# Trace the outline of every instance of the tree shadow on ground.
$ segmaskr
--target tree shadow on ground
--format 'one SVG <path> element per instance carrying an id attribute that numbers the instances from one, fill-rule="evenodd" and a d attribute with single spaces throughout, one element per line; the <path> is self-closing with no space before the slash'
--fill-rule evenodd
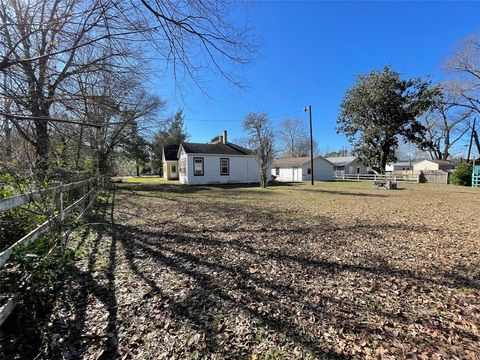
<path id="1" fill-rule="evenodd" d="M 117 224 L 112 230 L 122 244 L 131 269 L 152 288 L 147 297 L 159 295 L 175 312 L 172 316 L 186 318 L 205 334 L 206 351 L 215 351 L 216 347 L 214 323 L 207 320 L 220 316 L 228 316 L 228 307 L 247 312 L 265 327 L 279 333 L 317 356 L 343 357 L 325 349 L 318 337 L 303 332 L 300 324 L 294 321 L 298 309 L 328 323 L 336 323 L 355 333 L 365 333 L 369 336 L 374 336 L 380 331 L 377 327 L 366 325 L 356 321 L 349 315 L 367 313 L 371 316 L 408 324 L 422 319 L 418 318 L 409 318 L 402 314 L 373 308 L 368 305 L 361 306 L 321 294 L 316 302 L 311 301 L 312 294 L 299 287 L 272 280 L 265 276 L 251 272 L 247 267 L 251 264 L 233 266 L 214 260 L 209 262 L 204 254 L 218 252 L 218 248 L 233 247 L 239 254 L 246 252 L 261 257 L 260 263 L 270 260 L 279 261 L 289 266 L 294 263 L 319 276 L 329 276 L 344 273 L 367 273 L 383 278 L 401 278 L 420 288 L 429 289 L 433 285 L 453 287 L 461 285 L 453 281 L 439 282 L 406 270 L 393 269 L 383 266 L 378 268 L 327 261 L 321 261 L 258 249 L 244 244 L 237 245 L 214 239 L 203 240 L 196 237 L 149 233 L 142 233 L 139 229 Z M 196 285 L 194 292 L 189 294 L 180 302 L 166 295 L 155 279 L 136 263 L 145 254 L 158 267 L 166 268 L 194 280 Z M 435 339 L 426 334 L 423 339 L 405 334 L 396 337 L 426 347 Z M 438 322 L 433 329 L 447 334 L 452 330 Z M 201 254 L 196 255 L 192 249 L 200 244 L 207 247 Z M 480 340 L 475 334 L 463 330 L 462 335 L 476 341 Z M 257 306 L 264 304 L 270 305 L 270 311 L 260 310 Z M 326 304 L 335 304 L 336 311 L 330 312 Z M 282 316 L 276 316 L 272 310 L 276 308 L 282 312 Z M 231 296 L 231 291 L 239 292 L 241 296 Z M 215 315 L 205 316 L 206 309 Z M 287 304 L 296 304 L 292 308 Z"/>
<path id="2" fill-rule="evenodd" d="M 278 334 L 284 341 L 293 343 L 318 357 L 345 357 L 331 348 L 323 335 L 328 329 L 323 324 L 335 324 L 350 334 L 359 334 L 371 339 L 377 336 L 395 337 L 403 342 L 426 348 L 439 340 L 427 333 L 418 338 L 411 334 L 396 333 L 394 329 L 382 327 L 385 322 L 408 325 L 420 322 L 430 330 L 448 336 L 452 329 L 430 318 L 398 309 L 392 310 L 373 304 L 338 298 L 320 288 L 314 291 L 302 282 L 306 280 L 328 279 L 342 283 L 346 277 L 366 278 L 374 283 L 370 291 L 374 296 L 391 291 L 382 282 L 388 284 L 403 283 L 405 293 L 415 297 L 415 292 L 424 293 L 439 289 L 478 288 L 469 278 L 432 268 L 427 275 L 414 269 L 394 268 L 382 256 L 372 257 L 369 263 L 352 263 L 315 257 L 308 253 L 308 246 L 303 249 L 299 248 L 298 242 L 280 241 L 276 238 L 295 235 L 306 236 L 315 232 L 315 226 L 309 227 L 304 224 L 286 223 L 284 218 L 271 212 L 267 215 L 238 204 L 209 204 L 202 203 L 192 209 L 198 222 L 194 227 L 178 219 L 170 218 L 176 225 L 166 230 L 155 228 L 155 224 L 146 229 L 123 222 L 109 228 L 109 235 L 121 244 L 130 269 L 150 287 L 144 298 L 146 307 L 152 299 L 159 299 L 169 310 L 169 316 L 179 322 L 186 322 L 203 334 L 205 353 L 219 352 L 233 357 L 235 353 L 220 348 L 216 318 L 227 318 L 232 314 L 247 313 L 257 324 Z M 410 232 L 426 231 L 425 227 L 406 224 L 357 224 L 351 228 L 338 226 L 322 219 L 323 227 L 320 233 L 355 231 L 378 237 L 390 232 Z M 155 275 L 159 270 L 175 274 L 181 279 L 190 279 L 187 293 L 179 300 Z M 213 213 L 231 226 L 232 214 L 239 228 L 224 226 L 207 227 L 201 222 Z M 285 271 L 298 272 L 298 284 L 281 276 Z M 457 334 L 477 342 L 478 336 L 466 330 L 458 330 Z M 253 219 L 268 223 L 250 228 L 241 227 Z M 309 321 L 320 321 L 317 327 L 309 325 L 318 333 L 305 331 Z M 376 323 L 364 322 L 370 318 L 376 319 Z"/>
<path id="3" fill-rule="evenodd" d="M 138 202 L 133 212 L 117 207 L 115 213 L 104 212 L 102 221 L 108 224 L 90 229 L 96 236 L 90 243 L 82 242 L 89 249 L 85 269 L 77 268 L 75 276 L 78 281 L 70 294 L 75 316 L 68 321 L 53 326 L 67 335 L 64 342 L 53 341 L 48 354 L 55 358 L 66 353 L 75 358 L 86 356 L 89 346 L 100 348 L 99 358 L 112 359 L 120 355 L 118 341 L 133 352 L 138 347 L 122 331 L 129 326 L 141 337 L 150 332 L 157 334 L 153 344 L 159 348 L 169 340 L 168 335 L 177 331 L 180 337 L 198 333 L 201 340 L 192 343 L 186 338 L 175 343 L 173 352 L 162 353 L 163 357 L 184 358 L 195 352 L 199 356 L 217 353 L 227 358 L 249 358 L 253 346 L 285 347 L 290 352 L 300 348 L 298 358 L 350 358 L 353 349 L 333 342 L 332 338 L 355 345 L 379 342 L 385 347 L 394 339 L 405 345 L 421 349 L 431 349 L 455 335 L 477 344 L 480 339 L 474 332 L 459 327 L 426 312 L 420 313 L 406 305 L 418 297 L 429 299 L 428 294 L 436 292 L 447 293 L 465 288 L 476 293 L 480 289 L 473 279 L 458 272 L 447 272 L 434 263 L 425 273 L 422 268 L 394 267 L 386 254 L 379 252 L 352 262 L 339 256 L 350 245 L 349 234 L 375 239 L 380 243 L 393 233 L 409 234 L 434 231 L 425 227 L 412 224 L 376 224 L 358 223 L 342 227 L 325 217 L 317 217 L 317 223 L 311 224 L 271 209 L 265 210 L 241 203 L 206 202 L 201 199 L 186 203 L 180 198 L 173 202 L 162 202 L 162 216 L 151 216 L 147 225 L 135 225 L 136 220 L 144 220 Z M 119 267 L 119 261 L 126 262 L 126 266 L 133 275 L 129 281 L 143 283 L 140 301 L 128 305 L 117 298 L 115 268 Z M 88 308 L 92 297 L 97 299 L 107 311 L 105 326 L 100 334 L 88 335 Z M 98 276 L 96 266 L 100 246 L 108 246 L 105 270 Z M 128 310 L 129 323 L 119 323 L 118 314 L 126 306 Z M 245 318 L 246 328 L 234 329 L 235 320 Z M 127 196 L 119 202 L 136 204 L 136 200 L 126 191 Z M 422 334 L 417 336 L 409 330 L 412 325 L 421 326 Z M 147 330 L 135 327 L 141 321 Z M 150 203 L 144 205 L 151 214 Z M 159 319 L 148 314 L 161 314 Z M 121 282 L 123 287 L 134 284 Z"/>
<path id="4" fill-rule="evenodd" d="M 84 352 L 90 342 L 102 342 L 105 350 L 98 355 L 97 359 L 114 359 L 117 354 L 117 331 L 116 320 L 117 304 L 115 293 L 116 243 L 112 241 L 109 248 L 108 265 L 104 273 L 106 280 L 101 284 L 93 275 L 99 245 L 105 241 L 103 234 L 102 226 L 87 226 L 81 232 L 75 248 L 76 252 L 80 251 L 86 244 L 89 237 L 95 233 L 94 240 L 87 244 L 92 246 L 87 256 L 88 260 L 85 271 L 76 266 L 71 267 L 66 275 L 65 285 L 57 300 L 49 304 L 41 304 L 44 311 L 40 314 L 32 314 L 31 309 L 21 302 L 17 307 L 6 323 L 2 326 L 2 331 L 8 335 L 1 339 L 2 344 L 0 354 L 2 359 L 37 359 L 42 353 L 42 358 L 64 358 L 67 353 L 69 359 L 82 359 Z M 91 336 L 85 333 L 87 309 L 90 295 L 98 298 L 106 307 L 108 314 L 108 320 L 104 336 Z M 97 203 L 95 210 L 96 215 L 90 217 L 90 221 L 111 221 L 113 214 L 112 200 L 109 193 L 105 203 Z M 74 317 L 69 320 L 60 318 L 50 322 L 58 303 L 58 299 L 73 307 Z"/>
<path id="5" fill-rule="evenodd" d="M 247 184 L 243 183 L 235 184 L 219 184 L 197 185 L 185 185 L 178 183 L 162 183 L 158 184 L 144 183 L 116 183 L 116 189 L 119 190 L 142 191 L 147 192 L 158 192 L 158 191 L 166 193 L 183 194 L 190 194 L 206 192 L 211 192 L 212 190 L 236 190 L 240 191 L 243 189 L 253 189 L 248 192 L 250 193 L 254 190 L 263 191 L 265 190 L 259 187 L 258 183 L 253 183 Z M 283 182 L 274 182 L 266 188 L 287 187 L 301 187 L 303 183 Z"/>

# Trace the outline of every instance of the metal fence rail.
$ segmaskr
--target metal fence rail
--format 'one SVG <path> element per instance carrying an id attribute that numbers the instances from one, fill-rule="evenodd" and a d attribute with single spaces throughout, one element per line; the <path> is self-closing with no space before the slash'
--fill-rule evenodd
<path id="1" fill-rule="evenodd" d="M 76 209 L 82 207 L 82 211 L 76 220 L 80 219 L 86 211 L 90 208 L 94 201 L 96 193 L 103 187 L 104 179 L 99 177 L 94 177 L 85 180 L 53 187 L 40 191 L 32 192 L 11 197 L 0 200 L 0 212 L 14 209 L 34 201 L 44 199 L 46 195 L 59 196 L 60 209 L 58 214 L 51 217 L 16 242 L 4 251 L 0 253 L 0 269 L 6 264 L 16 248 L 30 244 L 41 235 L 58 225 L 62 224 L 66 216 L 70 214 Z M 0 325 L 4 322 L 14 309 L 16 305 L 16 299 L 12 295 L 0 309 Z M 83 188 L 83 195 L 65 208 L 63 201 L 64 193 L 78 188 Z"/>

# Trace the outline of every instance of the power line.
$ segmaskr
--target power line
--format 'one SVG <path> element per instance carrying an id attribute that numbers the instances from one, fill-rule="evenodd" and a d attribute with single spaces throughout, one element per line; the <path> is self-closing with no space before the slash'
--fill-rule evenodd
<path id="1" fill-rule="evenodd" d="M 20 120 L 28 120 L 39 121 L 56 122 L 74 124 L 90 127 L 102 128 L 101 127 L 103 126 L 100 125 L 83 122 L 76 121 L 72 120 L 63 119 L 47 117 L 39 117 L 27 115 L 19 115 L 2 112 L 0 112 L 0 115 L 11 119 Z"/>
<path id="2" fill-rule="evenodd" d="M 243 120 L 241 119 L 204 119 L 186 118 L 185 121 L 187 122 L 191 121 L 196 122 L 238 122 Z M 268 115 L 268 118 L 272 119 L 277 118 L 295 115 L 296 114 L 303 113 L 303 109 L 299 111 L 287 113 L 275 115 Z"/>

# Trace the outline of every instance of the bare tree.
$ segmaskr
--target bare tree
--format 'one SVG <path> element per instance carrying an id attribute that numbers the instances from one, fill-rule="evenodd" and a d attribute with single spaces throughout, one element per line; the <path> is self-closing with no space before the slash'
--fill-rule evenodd
<path id="1" fill-rule="evenodd" d="M 428 157 L 427 153 L 423 150 L 419 149 L 418 145 L 415 144 L 410 142 L 402 142 L 401 144 L 400 142 L 397 152 L 397 156 L 399 160 L 408 161 L 411 163 L 416 160 L 420 159 L 424 159 Z"/>
<path id="2" fill-rule="evenodd" d="M 452 77 L 449 81 L 445 83 L 445 88 L 458 100 L 455 104 L 469 109 L 480 115 L 480 32 L 469 36 L 462 40 L 450 59 L 446 60 L 445 67 L 446 71 L 450 73 Z"/>
<path id="3" fill-rule="evenodd" d="M 231 82 L 241 85 L 227 70 L 229 63 L 243 64 L 249 61 L 253 51 L 248 38 L 248 29 L 239 28 L 226 20 L 233 2 L 219 0 L 212 2 L 198 0 L 162 1 L 134 0 L 127 2 L 116 0 L 34 0 L 29 2 L 19 1 L 0 2 L 0 44 L 1 50 L 0 69 L 9 79 L 9 86 L 2 86 L 2 93 L 13 102 L 8 112 L 4 108 L 1 115 L 9 115 L 16 131 L 36 148 L 37 168 L 44 172 L 49 167 L 50 145 L 50 134 L 54 125 L 61 121 L 68 122 L 71 118 L 55 119 L 52 114 L 67 115 L 72 112 L 83 121 L 88 117 L 77 103 L 72 107 L 73 100 L 84 98 L 84 92 L 77 80 L 78 76 L 106 72 L 111 76 L 132 72 L 141 77 L 146 61 L 142 54 L 150 55 L 153 50 L 158 61 L 166 67 L 171 66 L 176 78 L 180 71 L 191 78 L 200 86 L 200 71 L 211 66 Z M 82 139 L 84 129 L 90 125 L 86 124 L 80 127 Z"/>
<path id="4" fill-rule="evenodd" d="M 243 122 L 243 128 L 248 134 L 248 141 L 250 145 L 249 148 L 252 149 L 259 163 L 260 169 L 260 183 L 261 187 L 266 187 L 268 182 L 269 174 L 268 174 L 274 159 L 274 134 L 271 123 L 268 118 L 267 114 L 263 113 L 249 113 Z"/>
<path id="5" fill-rule="evenodd" d="M 285 156 L 294 157 L 309 156 L 310 152 L 310 141 L 305 124 L 299 119 L 286 118 L 280 123 L 280 127 L 278 131 L 278 136 L 280 140 L 282 151 Z M 314 153 L 317 153 L 317 145 L 315 141 L 313 143 Z"/>
<path id="6" fill-rule="evenodd" d="M 423 115 L 423 124 L 426 129 L 425 135 L 428 150 L 432 159 L 448 159 L 451 154 L 451 148 L 459 141 L 460 141 L 470 128 L 470 121 L 473 110 L 468 107 L 458 106 L 459 99 L 453 96 L 453 94 L 443 89 L 442 93 L 438 96 L 433 107 Z"/>

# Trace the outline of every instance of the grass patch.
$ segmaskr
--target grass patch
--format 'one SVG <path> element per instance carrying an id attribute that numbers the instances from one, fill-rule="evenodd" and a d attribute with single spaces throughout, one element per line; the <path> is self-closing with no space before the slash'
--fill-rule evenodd
<path id="1" fill-rule="evenodd" d="M 162 177 L 124 177 L 119 180 L 123 183 L 137 183 L 158 184 L 170 182 L 171 182 Z"/>

